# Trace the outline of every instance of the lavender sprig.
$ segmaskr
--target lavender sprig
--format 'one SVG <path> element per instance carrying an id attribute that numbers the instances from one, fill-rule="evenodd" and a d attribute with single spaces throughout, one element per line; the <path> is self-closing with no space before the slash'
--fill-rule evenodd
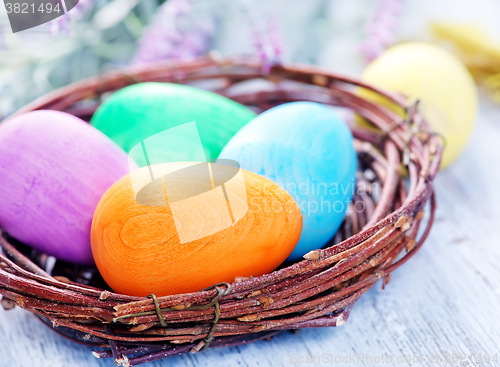
<path id="1" fill-rule="evenodd" d="M 282 49 L 282 39 L 278 28 L 277 19 L 273 17 L 269 21 L 267 30 L 260 31 L 257 29 L 253 29 L 254 37 L 254 46 L 257 54 L 262 64 L 263 72 L 267 74 L 273 65 L 277 65 L 281 63 Z"/>
<path id="2" fill-rule="evenodd" d="M 404 0 L 380 0 L 373 16 L 369 21 L 366 28 L 367 38 L 360 46 L 361 50 L 365 56 L 367 64 L 380 55 L 385 49 L 393 44 L 395 40 L 395 36 L 394 34 L 399 24 L 399 19 L 403 9 Z"/>
<path id="3" fill-rule="evenodd" d="M 159 8 L 159 12 L 155 20 L 148 26 L 139 42 L 138 48 L 132 62 L 133 65 L 139 65 L 151 62 L 171 59 L 178 60 L 188 60 L 204 54 L 208 51 L 215 31 L 215 23 L 213 17 L 205 12 L 201 15 L 193 17 L 194 4 L 192 0 L 169 0 Z"/>
<path id="4" fill-rule="evenodd" d="M 255 5 L 255 3 L 248 1 L 242 1 L 242 10 L 249 23 L 253 39 L 253 45 L 257 56 L 262 64 L 263 73 L 268 73 L 273 65 L 280 65 L 283 51 L 281 34 L 279 28 L 278 19 L 274 16 L 269 16 L 266 18 Z"/>
<path id="5" fill-rule="evenodd" d="M 56 34 L 60 32 L 65 32 L 69 34 L 72 32 L 72 22 L 78 20 L 82 19 L 83 15 L 94 6 L 94 0 L 79 0 L 76 6 L 69 11 L 60 17 L 53 20 L 47 23 L 50 28 L 52 34 Z"/>

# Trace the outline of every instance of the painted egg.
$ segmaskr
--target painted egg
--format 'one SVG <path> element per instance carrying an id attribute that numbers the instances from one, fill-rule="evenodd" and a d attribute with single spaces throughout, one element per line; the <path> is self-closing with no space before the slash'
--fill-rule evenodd
<path id="1" fill-rule="evenodd" d="M 290 195 L 276 184 L 260 176 L 226 164 L 184 162 L 159 164 L 141 168 L 120 179 L 105 193 L 96 210 L 93 220 L 91 238 L 93 255 L 97 266 L 104 279 L 114 291 L 129 295 L 144 296 L 155 293 L 159 296 L 197 291 L 221 282 L 233 282 L 236 276 L 258 276 L 273 270 L 283 262 L 292 251 L 299 239 L 302 227 L 302 219 L 299 207 Z"/>
<path id="2" fill-rule="evenodd" d="M 220 159 L 231 159 L 239 162 L 242 168 L 266 177 L 273 181 L 288 191 L 300 206 L 303 217 L 303 230 L 299 242 L 288 260 L 297 260 L 309 251 L 323 247 L 334 235 L 343 221 L 345 213 L 354 194 L 357 165 L 357 155 L 353 146 L 353 137 L 347 125 L 329 108 L 313 102 L 294 102 L 275 107 L 261 114 L 240 130 L 228 143 L 220 154 Z"/>
<path id="3" fill-rule="evenodd" d="M 111 138 L 128 153 L 145 139 L 170 129 L 167 139 L 163 137 L 150 144 L 148 151 L 150 162 L 160 163 L 184 161 L 205 161 L 216 159 L 225 144 L 239 129 L 255 116 L 255 113 L 242 105 L 215 93 L 188 86 L 166 83 L 140 83 L 120 90 L 107 99 L 94 114 L 91 124 Z M 192 135 L 190 127 L 184 125 L 192 122 L 196 125 L 197 133 Z M 131 154 L 132 159 L 138 158 Z"/>
<path id="4" fill-rule="evenodd" d="M 66 261 L 87 265 L 94 265 L 90 243 L 90 231 L 93 214 L 102 195 L 116 180 L 129 172 L 128 159 L 125 152 L 103 134 L 78 118 L 62 112 L 52 111 L 35 111 L 17 117 L 3 123 L 0 128 L 0 227 L 17 239 L 39 250 Z"/>
<path id="5" fill-rule="evenodd" d="M 472 131 L 477 109 L 477 89 L 471 76 L 463 64 L 455 57 L 447 51 L 434 45 L 417 42 L 412 42 L 399 45 L 391 48 L 370 64 L 363 73 L 362 80 L 376 86 L 404 93 L 412 100 L 419 97 L 424 103 L 424 116 L 433 129 L 444 136 L 446 140 L 446 148 L 441 162 L 444 168 L 457 159 L 466 146 Z M 377 95 L 363 89 L 360 94 L 380 103 L 403 115 L 403 113 L 396 105 Z"/>

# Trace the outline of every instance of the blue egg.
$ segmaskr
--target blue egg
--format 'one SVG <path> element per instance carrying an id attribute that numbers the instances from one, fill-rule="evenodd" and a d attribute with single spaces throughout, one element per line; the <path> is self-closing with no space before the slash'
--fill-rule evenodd
<path id="1" fill-rule="evenodd" d="M 300 206 L 303 217 L 303 230 L 298 243 L 288 260 L 297 260 L 310 251 L 325 246 L 338 230 L 345 216 L 346 211 L 354 195 L 357 166 L 357 155 L 353 145 L 353 136 L 345 122 L 329 108 L 320 104 L 311 102 L 292 102 L 273 108 L 261 114 L 249 122 L 234 135 L 223 149 L 219 158 L 237 160 L 242 168 L 264 176 L 287 190 Z"/>

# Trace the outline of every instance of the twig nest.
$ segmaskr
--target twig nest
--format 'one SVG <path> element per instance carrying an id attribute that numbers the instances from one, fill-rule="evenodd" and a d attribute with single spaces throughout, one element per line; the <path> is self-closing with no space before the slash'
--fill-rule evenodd
<path id="1" fill-rule="evenodd" d="M 232 282 L 236 276 L 258 276 L 273 270 L 282 263 L 293 250 L 299 239 L 302 228 L 302 217 L 298 205 L 284 189 L 263 177 L 234 167 L 220 164 L 190 162 L 186 163 L 170 163 L 144 167 L 120 179 L 103 196 L 94 215 L 91 237 L 93 255 L 100 272 L 108 284 L 117 292 L 130 295 L 143 296 L 155 293 L 159 296 L 197 291 L 221 282 Z"/>

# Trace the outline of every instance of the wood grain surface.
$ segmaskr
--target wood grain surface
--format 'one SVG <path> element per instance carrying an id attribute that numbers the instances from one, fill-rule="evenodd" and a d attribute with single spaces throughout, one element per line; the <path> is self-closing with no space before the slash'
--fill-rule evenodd
<path id="1" fill-rule="evenodd" d="M 320 365 L 357 366 L 500 366 L 500 106 L 491 104 L 483 97 L 476 128 L 469 147 L 462 158 L 439 176 L 436 183 L 438 203 L 437 220 L 428 241 L 420 252 L 404 266 L 395 272 L 384 292 L 380 282 L 359 300 L 346 324 L 340 328 L 303 330 L 297 333 L 285 332 L 271 340 L 240 347 L 210 349 L 197 354 L 188 354 L 149 364 L 150 367 L 169 366 L 307 366 Z M 114 360 L 96 360 L 87 348 L 63 339 L 27 312 L 17 308 L 11 311 L 0 310 L 0 367 L 58 366 L 114 366 Z"/>

